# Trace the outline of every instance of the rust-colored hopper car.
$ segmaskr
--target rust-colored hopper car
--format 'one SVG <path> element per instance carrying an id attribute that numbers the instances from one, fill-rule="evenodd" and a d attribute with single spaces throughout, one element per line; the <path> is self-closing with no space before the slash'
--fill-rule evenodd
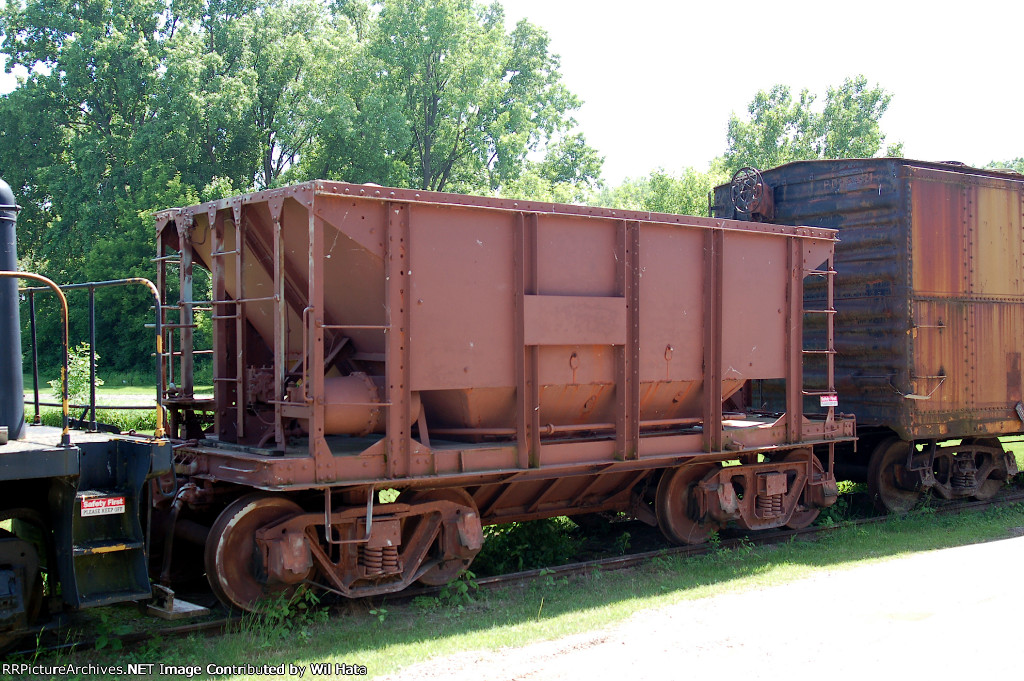
<path id="1" fill-rule="evenodd" d="M 319 181 L 158 213 L 159 286 L 173 298 L 165 307 L 164 328 L 174 332 L 165 350 L 171 436 L 182 441 L 176 450 L 177 487 L 160 502 L 170 540 L 161 558 L 165 575 L 173 572 L 175 553 L 205 541 L 206 569 L 215 592 L 228 604 L 247 609 L 258 597 L 308 581 L 349 597 L 397 591 L 415 581 L 443 584 L 466 568 L 482 544 L 482 525 L 568 514 L 621 511 L 660 527 L 673 542 L 698 542 L 729 522 L 749 529 L 805 525 L 836 498 L 832 448 L 854 438 L 853 417 L 839 415 L 830 376 L 804 384 L 802 366 L 812 358 L 831 366 L 833 230 L 502 200 Z M 781 379 L 784 405 L 773 415 L 735 411 L 730 400 L 751 379 Z M 193 377 L 200 327 L 212 333 L 214 396 L 196 396 Z M 811 309 L 803 304 L 805 279 L 818 282 L 825 296 Z M 822 329 L 823 339 L 813 347 L 804 343 L 804 323 Z M 400 490 L 397 500 L 382 504 L 379 490 Z"/>

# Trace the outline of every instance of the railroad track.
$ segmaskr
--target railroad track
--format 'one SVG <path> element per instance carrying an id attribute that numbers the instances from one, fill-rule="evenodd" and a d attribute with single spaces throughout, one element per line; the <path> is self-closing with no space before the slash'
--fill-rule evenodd
<path id="1" fill-rule="evenodd" d="M 788 542 L 798 538 L 803 540 L 814 539 L 843 528 L 883 523 L 893 517 L 884 515 L 877 515 L 869 517 L 847 520 L 835 524 L 815 526 L 797 530 L 774 530 L 723 539 L 717 543 L 682 546 L 670 546 L 626 555 L 610 556 L 550 567 L 534 569 L 475 579 L 477 588 L 489 589 L 528 582 L 541 578 L 568 576 L 593 572 L 619 570 L 639 566 L 656 557 L 686 557 L 703 555 L 718 550 L 729 550 L 746 546 L 763 546 Z M 195 634 L 218 635 L 240 625 L 245 616 L 233 614 L 205 621 L 161 628 L 157 630 L 132 633 L 114 637 L 125 647 L 139 645 L 158 636 L 166 640 Z M 942 515 L 1007 506 L 1024 502 L 1024 490 L 1014 489 L 987 501 L 948 502 L 932 507 L 931 512 Z M 32 655 L 71 650 L 85 650 L 97 647 L 97 637 L 85 637 L 51 644 L 41 643 L 33 648 L 11 652 L 10 655 Z M 413 587 L 391 597 L 391 602 L 409 602 L 418 597 L 439 595 L 444 587 Z M 52 637 L 58 637 L 67 630 L 58 629 L 48 633 Z M 913 511 L 909 516 L 922 514 L 926 511 Z"/>
<path id="2" fill-rule="evenodd" d="M 830 525 L 813 526 L 798 530 L 777 530 L 763 531 L 756 534 L 724 539 L 713 546 L 709 544 L 674 546 L 632 554 L 583 561 L 550 568 L 543 568 L 475 579 L 478 587 L 492 587 L 520 582 L 527 582 L 542 576 L 565 576 L 590 572 L 595 570 L 608 571 L 638 566 L 655 557 L 672 556 L 686 557 L 703 555 L 713 551 L 739 548 L 743 546 L 763 546 L 788 542 L 795 538 L 812 539 L 846 527 L 876 524 L 888 521 L 892 516 L 879 515 L 866 518 L 854 519 Z M 934 507 L 937 514 L 949 514 L 1011 505 L 1024 502 L 1024 490 L 1019 490 L 985 501 L 953 502 Z M 424 593 L 435 593 L 438 589 L 429 589 Z M 923 512 L 916 511 L 907 515 L 912 516 Z"/>

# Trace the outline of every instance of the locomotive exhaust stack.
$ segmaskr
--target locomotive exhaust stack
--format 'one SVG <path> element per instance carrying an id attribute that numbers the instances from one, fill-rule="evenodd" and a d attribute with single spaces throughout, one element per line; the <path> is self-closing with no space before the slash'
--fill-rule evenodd
<path id="1" fill-rule="evenodd" d="M 24 431 L 24 416 L 20 318 L 18 311 L 18 279 L 3 276 L 0 280 L 0 445 L 9 440 L 20 440 Z M 18 270 L 16 242 L 16 219 L 19 209 L 10 186 L 0 178 L 0 271 L 14 272 Z M 6 437 L 1 430 L 6 428 Z"/>

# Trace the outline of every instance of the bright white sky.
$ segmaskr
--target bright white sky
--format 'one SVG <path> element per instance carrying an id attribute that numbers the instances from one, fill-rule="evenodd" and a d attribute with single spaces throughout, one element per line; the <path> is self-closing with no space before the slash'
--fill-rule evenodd
<path id="1" fill-rule="evenodd" d="M 524 17 L 548 31 L 552 51 L 560 55 L 564 81 L 585 103 L 576 117 L 590 144 L 605 156 L 605 179 L 616 184 L 624 177 L 643 175 L 658 166 L 676 172 L 689 165 L 701 170 L 726 149 L 726 128 L 731 111 L 743 116 L 756 91 L 781 83 L 816 93 L 821 103 L 828 87 L 860 73 L 895 95 L 881 123 L 888 142 L 903 141 L 906 157 L 932 161 L 956 160 L 977 165 L 1024 156 L 1024 83 L 1021 79 L 1024 2 L 992 0 L 913 2 L 902 0 L 692 1 L 686 0 L 501 0 L 510 24 Z"/>
<path id="2" fill-rule="evenodd" d="M 686 0 L 502 0 L 510 25 L 524 17 L 548 31 L 552 51 L 560 55 L 564 83 L 585 102 L 576 117 L 589 142 L 605 156 L 605 179 L 613 184 L 659 167 L 676 173 L 688 165 L 701 170 L 726 148 L 726 125 L 731 111 L 742 115 L 756 91 L 780 83 L 811 90 L 823 100 L 826 88 L 860 72 L 895 96 L 881 124 L 889 142 L 903 141 L 906 157 L 932 161 L 956 160 L 977 165 L 1024 156 L 1024 83 L 1021 79 L 1024 2 L 991 0 L 920 2 L 865 0 L 834 2 L 820 0 L 697 2 Z M 10 75 L 0 74 L 0 92 L 14 87 Z"/>

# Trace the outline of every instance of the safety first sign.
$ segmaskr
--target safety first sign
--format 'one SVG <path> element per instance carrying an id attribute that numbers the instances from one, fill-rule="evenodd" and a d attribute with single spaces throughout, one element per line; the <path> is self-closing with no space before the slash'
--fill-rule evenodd
<path id="1" fill-rule="evenodd" d="M 126 504 L 125 497 L 95 497 L 91 498 L 83 498 L 81 506 L 81 517 L 118 514 L 124 514 Z"/>

